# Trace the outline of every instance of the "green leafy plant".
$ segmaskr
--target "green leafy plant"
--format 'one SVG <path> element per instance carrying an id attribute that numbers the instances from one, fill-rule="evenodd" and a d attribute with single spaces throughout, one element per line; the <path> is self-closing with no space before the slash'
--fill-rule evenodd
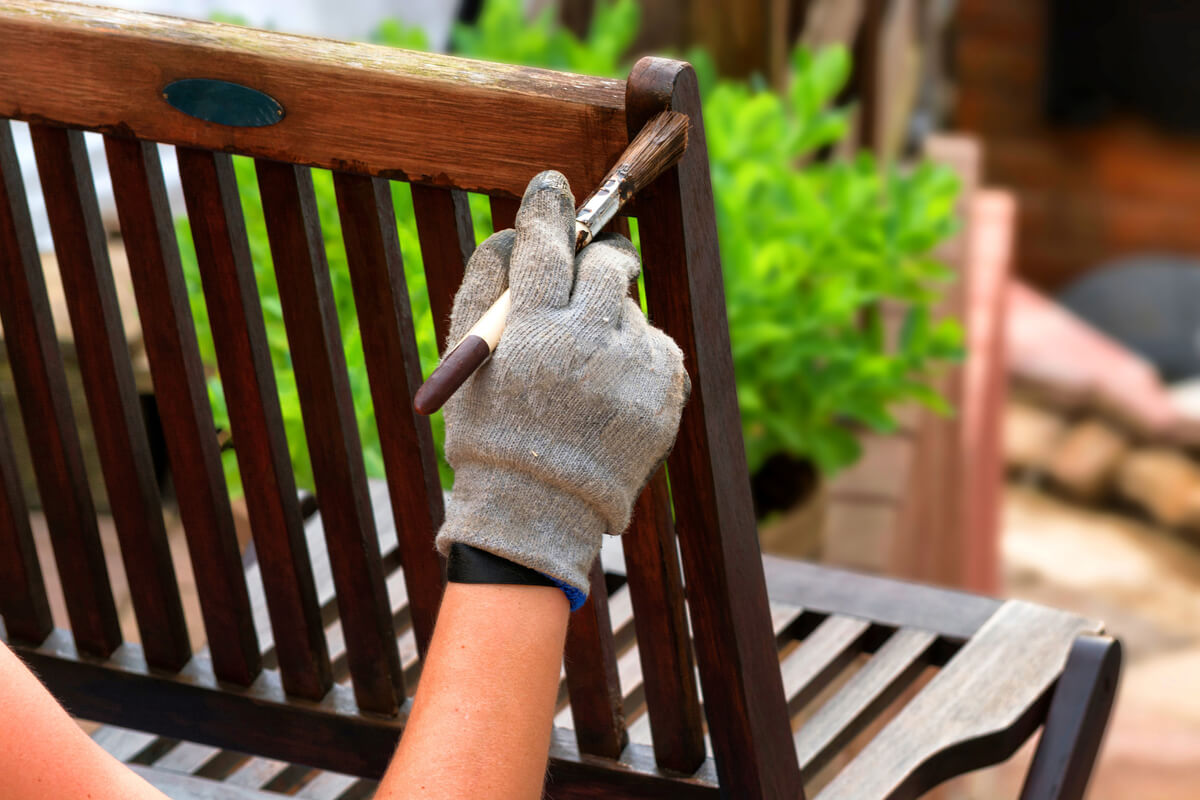
<path id="1" fill-rule="evenodd" d="M 956 183 L 947 172 L 924 165 L 911 170 L 882 169 L 867 155 L 848 162 L 816 163 L 812 155 L 848 134 L 847 111 L 830 107 L 850 73 L 846 51 L 833 49 L 814 55 L 799 49 L 793 56 L 789 87 L 783 94 L 743 83 L 716 80 L 712 61 L 702 51 L 688 53 L 701 82 L 735 366 L 748 458 L 753 471 L 774 451 L 811 459 L 828 474 L 858 457 L 855 428 L 892 429 L 892 408 L 909 400 L 945 408 L 927 382 L 937 363 L 958 355 L 962 336 L 953 321 L 934 321 L 932 311 L 947 271 L 927 254 L 952 230 Z M 557 23 L 550 8 L 529 21 L 520 0 L 488 0 L 475 27 L 456 26 L 451 40 L 454 51 L 463 56 L 614 77 L 628 74 L 624 58 L 637 33 L 638 9 L 634 0 L 598 3 L 587 38 L 581 41 Z M 299 486 L 313 486 L 306 441 L 252 161 L 234 158 L 288 441 Z M 368 474 L 381 477 L 383 469 L 330 174 L 314 170 L 315 189 Z M 409 187 L 393 183 L 398 227 L 422 363 L 427 371 L 436 363 L 437 353 Z M 206 364 L 216 369 L 187 222 L 178 222 L 188 282 Z M 428 44 L 421 32 L 388 20 L 379 26 L 374 41 L 420 50 Z M 878 307 L 887 300 L 907 309 L 900 332 L 890 342 Z M 471 196 L 477 239 L 492 230 L 486 197 Z M 218 426 L 228 427 L 228 415 L 215 371 L 209 387 Z M 235 491 L 239 485 L 235 459 L 226 452 L 226 472 Z M 438 414 L 432 422 L 440 452 L 442 422 Z M 450 484 L 450 470 L 442 463 L 443 484 Z"/>
<path id="2" fill-rule="evenodd" d="M 811 159 L 820 149 L 841 139 L 848 131 L 847 111 L 830 107 L 849 75 L 850 65 L 845 49 L 833 48 L 813 56 L 801 48 L 793 54 L 790 86 L 783 94 L 722 81 L 705 94 L 704 107 L 734 360 L 748 458 L 752 472 L 774 451 L 811 459 L 828 474 L 858 458 L 857 427 L 886 431 L 896 427 L 892 410 L 910 399 L 945 411 L 945 405 L 927 383 L 936 363 L 959 356 L 962 334 L 953 320 L 932 321 L 932 309 L 949 272 L 928 253 L 953 230 L 957 182 L 949 172 L 925 164 L 911 170 L 881 169 L 868 154 L 849 161 L 816 162 Z M 889 342 L 879 305 L 888 300 L 906 309 L 899 335 Z"/>

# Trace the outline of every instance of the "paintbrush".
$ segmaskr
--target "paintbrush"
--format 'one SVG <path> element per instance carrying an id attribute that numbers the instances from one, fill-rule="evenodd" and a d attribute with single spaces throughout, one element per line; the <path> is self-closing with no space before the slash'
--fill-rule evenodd
<path id="1" fill-rule="evenodd" d="M 680 160 L 687 144 L 688 117 L 680 112 L 663 111 L 646 124 L 622 154 L 599 188 L 588 197 L 577 210 L 575 252 L 585 247 L 631 197 Z M 427 415 L 436 412 L 476 369 L 486 362 L 498 344 L 511 306 L 511 293 L 507 289 L 446 356 L 414 395 L 414 406 L 417 412 Z"/>

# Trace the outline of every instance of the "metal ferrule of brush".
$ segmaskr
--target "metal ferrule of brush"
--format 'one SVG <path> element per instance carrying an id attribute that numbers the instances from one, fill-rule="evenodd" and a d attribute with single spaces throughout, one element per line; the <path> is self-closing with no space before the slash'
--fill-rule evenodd
<path id="1" fill-rule="evenodd" d="M 576 216 L 576 248 L 577 252 L 589 243 L 599 231 L 615 217 L 622 204 L 621 186 L 625 178 L 626 169 L 618 170 L 590 196 Z"/>

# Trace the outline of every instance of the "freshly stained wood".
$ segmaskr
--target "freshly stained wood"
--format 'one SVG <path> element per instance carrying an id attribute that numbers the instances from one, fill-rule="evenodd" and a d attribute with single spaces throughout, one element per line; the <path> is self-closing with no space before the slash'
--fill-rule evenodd
<path id="1" fill-rule="evenodd" d="M 639 217 L 649 315 L 683 348 L 693 389 L 668 463 L 699 667 L 704 690 L 706 715 L 722 784 L 729 792 L 761 798 L 796 798 L 799 776 L 770 622 L 733 376 L 707 154 L 696 79 L 690 67 L 662 59 L 643 59 L 635 66 L 627 87 L 627 132 L 632 137 L 653 116 L 667 107 L 690 115 L 689 146 L 678 166 L 647 187 L 639 198 L 638 209 L 654 209 Z"/>
<path id="2" fill-rule="evenodd" d="M 634 620 L 639 641 L 645 643 L 639 650 L 648 711 L 657 762 L 662 767 L 685 772 L 694 770 L 705 757 L 702 723 L 675 536 L 665 472 L 660 468 L 638 499 L 630 528 L 622 537 L 629 591 L 635 609 Z"/>
<path id="3" fill-rule="evenodd" d="M 108 249 L 83 133 L 33 124 L 30 131 L 73 331 L 87 332 L 74 338 L 84 390 L 139 631 L 151 665 L 166 669 L 178 669 L 192 656 L 150 452 L 108 256 Z"/>
<path id="4" fill-rule="evenodd" d="M 825 620 L 784 659 L 781 666 L 785 694 L 788 699 L 788 713 L 795 714 L 814 696 L 839 674 L 844 667 L 861 651 L 862 642 L 870 627 L 870 623 L 856 618 L 832 615 Z"/>
<path id="5" fill-rule="evenodd" d="M 459 190 L 411 184 L 412 199 L 429 299 L 439 351 L 447 345 L 451 310 L 454 296 L 462 280 L 465 265 L 475 248 L 474 231 L 467 194 Z"/>
<path id="6" fill-rule="evenodd" d="M 46 121 L 171 143 L 518 197 L 536 171 L 553 167 L 566 175 L 573 186 L 596 186 L 626 143 L 622 82 L 356 43 L 352 44 L 46 0 L 13 0 L 0 7 L 0 74 L 23 76 L 0 92 L 0 116 Z M 277 125 L 245 128 L 206 123 L 173 109 L 162 97 L 162 87 L 173 80 L 196 77 L 226 80 L 264 92 L 283 106 L 284 115 Z M 62 70 L 60 53 L 71 53 L 71 70 Z"/>
<path id="7" fill-rule="evenodd" d="M 1116 694 L 1121 667 L 1121 644 L 1107 637 L 1081 636 L 1074 643 L 1062 674 L 1055 688 L 1042 733 L 1042 742 L 1036 753 L 1021 794 L 1022 800 L 1062 799 L 1079 800 L 1084 796 Z"/>
<path id="8" fill-rule="evenodd" d="M 11 438 L 4 415 L 0 413 L 0 614 L 9 636 L 32 643 L 41 642 L 54 627 L 29 522 L 28 512 L 11 447 Z"/>
<path id="9" fill-rule="evenodd" d="M 580 752 L 617 759 L 628 742 L 624 720 L 614 644 L 603 571 L 597 558 L 590 573 L 590 592 L 586 604 L 571 615 L 566 642 L 564 660 L 573 721 Z"/>
<path id="10" fill-rule="evenodd" d="M 219 685 L 206 659 L 194 658 L 183 671 L 183 682 L 148 670 L 138 645 L 126 645 L 108 662 L 80 661 L 67 633 L 57 630 L 38 648 L 15 646 L 22 658 L 33 667 L 51 691 L 81 717 L 169 736 L 183 736 L 198 743 L 309 764 L 317 768 L 378 779 L 388 765 L 409 710 L 408 702 L 396 718 L 359 714 L 350 687 L 335 686 L 320 703 L 289 703 L 275 672 L 263 672 L 254 685 L 243 690 Z M 708 761 L 690 777 L 660 773 L 655 766 L 651 749 L 630 744 L 622 753 L 620 763 L 597 758 L 581 762 L 573 731 L 556 729 L 552 736 L 548 785 L 554 787 L 550 796 L 572 798 L 599 797 L 615 794 L 636 798 L 717 798 L 713 765 Z M 230 726 L 227 722 L 250 705 L 255 708 L 257 725 Z M 145 703 L 128 704 L 128 692 L 135 690 Z"/>
<path id="11" fill-rule="evenodd" d="M 515 222 L 520 203 L 517 199 L 492 195 L 489 199 L 492 221 L 492 227 L 494 232 L 515 228 Z M 532 173 L 529 178 L 533 177 Z"/>
<path id="12" fill-rule="evenodd" d="M 259 160 L 256 169 L 309 451 L 338 598 L 339 615 L 347 632 L 348 658 L 356 695 L 362 709 L 383 714 L 395 714 L 405 692 L 383 577 L 378 539 L 367 489 L 365 469 L 332 288 L 310 171 L 303 167 Z"/>
<path id="13" fill-rule="evenodd" d="M 283 682 L 289 693 L 314 700 L 322 698 L 332 682 L 297 496 L 283 428 L 282 417 L 231 159 L 225 155 L 180 147 L 177 156 L 207 309 L 250 521 L 263 580 Z M 245 686 L 260 669 L 261 657 L 248 614 L 230 621 L 235 652 L 223 656 L 219 650 L 213 650 L 217 673 Z M 210 642 L 217 638 L 210 629 Z"/>
<path id="14" fill-rule="evenodd" d="M 1038 701 L 1055 683 L 1077 636 L 1099 632 L 1099 625 L 1071 614 L 1012 599 L 1004 603 L 971 640 L 841 773 L 819 794 L 819 800 L 913 797 L 950 777 L 1008 757 L 1039 724 Z"/>
<path id="15" fill-rule="evenodd" d="M 390 188 L 386 181 L 336 172 L 334 180 L 360 332 L 393 512 L 418 644 L 423 656 L 428 647 L 442 593 L 442 561 L 432 543 L 444 516 L 440 479 L 429 420 L 414 411 L 412 399 L 422 379 Z"/>
<path id="16" fill-rule="evenodd" d="M 914 680 L 927 663 L 925 658 L 937 637 L 931 633 L 910 629 L 901 629 L 894 633 L 827 703 L 823 704 L 809 719 L 804 721 L 794 740 L 803 775 L 806 781 L 827 764 L 831 758 Z"/>
<path id="17" fill-rule="evenodd" d="M 22 179 L 8 120 L 0 120 L 0 318 L 40 495 L 53 500 L 43 504 L 71 626 L 81 651 L 106 657 L 121 643 L 121 637 L 73 413 Z"/>
<path id="18" fill-rule="evenodd" d="M 248 600 L 240 554 L 191 311 L 157 148 L 154 144 L 110 137 L 105 141 L 111 178 L 136 297 L 145 346 L 155 380 L 155 392 L 181 519 L 184 527 L 201 610 L 211 640 L 239 626 L 235 620 L 248 614 Z M 217 650 L 235 643 L 213 641 Z"/>

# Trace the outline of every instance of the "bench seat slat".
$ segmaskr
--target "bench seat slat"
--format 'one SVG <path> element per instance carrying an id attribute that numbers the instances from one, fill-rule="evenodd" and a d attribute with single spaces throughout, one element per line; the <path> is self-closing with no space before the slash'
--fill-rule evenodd
<path id="1" fill-rule="evenodd" d="M 831 614 L 782 661 L 781 667 L 789 714 L 796 714 L 849 664 L 862 649 L 864 639 L 871 625 L 868 621 Z"/>
<path id="2" fill-rule="evenodd" d="M 1100 626 L 1075 615 L 1021 601 L 1007 600 L 934 678 L 823 790 L 817 800 L 845 800 L 868 797 L 887 799 L 916 796 L 954 774 L 969 771 L 1008 756 L 1040 725 L 1039 701 L 1053 686 L 1078 635 L 1100 632 Z"/>
<path id="3" fill-rule="evenodd" d="M 129 764 L 130 768 L 141 776 L 172 800 L 279 800 L 280 794 L 258 791 L 200 777 L 163 770 L 139 764 Z"/>
<path id="4" fill-rule="evenodd" d="M 892 634 L 870 659 L 835 695 L 804 722 L 794 738 L 803 776 L 807 780 L 828 763 L 830 759 L 920 674 L 927 662 L 926 657 L 937 638 L 936 634 L 910 629 L 900 629 Z"/>

